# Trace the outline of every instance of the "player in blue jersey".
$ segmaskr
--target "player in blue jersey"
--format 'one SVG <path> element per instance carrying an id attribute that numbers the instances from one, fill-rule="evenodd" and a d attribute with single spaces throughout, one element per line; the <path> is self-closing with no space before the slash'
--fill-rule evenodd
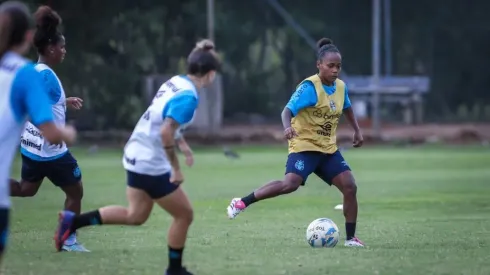
<path id="1" fill-rule="evenodd" d="M 193 209 L 186 194 L 179 186 L 184 180 L 176 153 L 176 133 L 191 122 L 197 109 L 199 97 L 198 93 L 199 89 L 212 83 L 220 63 L 211 41 L 204 40 L 197 43 L 196 47 L 190 54 L 187 60 L 187 75 L 176 75 L 162 85 L 155 96 L 151 104 L 136 125 L 133 132 L 124 149 L 123 165 L 127 173 L 127 184 L 126 193 L 129 206 L 107 206 L 79 215 L 69 211 L 61 211 L 58 227 L 55 236 L 56 247 L 59 251 L 63 243 L 70 234 L 83 227 L 97 225 L 141 225 L 146 222 L 155 203 L 168 212 L 174 218 L 168 233 L 168 252 L 169 262 L 166 275 L 191 275 L 182 265 L 182 257 L 188 230 L 193 219 Z"/>
<path id="2" fill-rule="evenodd" d="M 10 207 L 10 196 L 9 179 L 11 166 L 22 130 L 28 117 L 47 140 L 54 144 L 60 144 L 64 141 L 71 142 L 75 139 L 76 133 L 73 127 L 59 128 L 54 123 L 53 116 L 41 76 L 30 62 L 21 56 L 27 53 L 32 42 L 34 25 L 28 9 L 24 4 L 16 1 L 10 1 L 0 4 L 0 126 L 0 155 L 3 159 L 0 163 L 0 258 L 5 248 L 8 232 L 9 211 Z"/>
<path id="3" fill-rule="evenodd" d="M 64 208 L 79 214 L 81 210 L 81 203 L 83 192 L 81 171 L 76 160 L 72 155 L 65 144 L 53 145 L 44 139 L 37 127 L 28 121 L 21 138 L 21 151 L 22 159 L 21 182 L 10 179 L 11 196 L 18 197 L 32 197 L 37 193 L 44 179 L 47 178 L 64 192 L 66 197 L 64 204 Z M 66 98 L 61 82 L 52 68 L 62 62 L 66 54 L 64 37 L 58 29 L 61 22 L 60 16 L 48 6 L 42 6 L 33 14 L 36 22 L 36 31 L 34 37 L 34 44 L 39 56 L 38 62 L 35 66 L 36 70 L 40 72 L 43 78 L 51 105 L 55 124 L 60 127 L 64 127 L 66 118 L 66 106 L 79 110 L 82 106 L 82 99 L 73 97 Z M 82 245 L 78 243 L 75 232 L 64 242 L 63 251 L 89 252 Z"/>

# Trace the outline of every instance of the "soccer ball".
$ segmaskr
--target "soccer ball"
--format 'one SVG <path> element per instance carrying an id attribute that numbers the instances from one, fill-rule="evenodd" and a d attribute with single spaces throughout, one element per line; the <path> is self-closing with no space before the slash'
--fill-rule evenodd
<path id="1" fill-rule="evenodd" d="M 319 218 L 310 223 L 307 229 L 306 234 L 306 239 L 311 247 L 322 247 L 331 248 L 335 247 L 338 242 L 339 238 L 339 230 L 336 224 L 331 220 L 327 218 Z"/>

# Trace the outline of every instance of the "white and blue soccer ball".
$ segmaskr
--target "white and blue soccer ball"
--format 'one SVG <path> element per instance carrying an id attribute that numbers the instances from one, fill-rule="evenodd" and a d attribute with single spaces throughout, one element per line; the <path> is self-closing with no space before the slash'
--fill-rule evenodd
<path id="1" fill-rule="evenodd" d="M 306 234 L 306 239 L 311 247 L 320 247 L 331 248 L 335 247 L 338 242 L 339 238 L 339 230 L 337 226 L 331 219 L 325 218 L 319 218 L 310 223 L 307 229 Z"/>

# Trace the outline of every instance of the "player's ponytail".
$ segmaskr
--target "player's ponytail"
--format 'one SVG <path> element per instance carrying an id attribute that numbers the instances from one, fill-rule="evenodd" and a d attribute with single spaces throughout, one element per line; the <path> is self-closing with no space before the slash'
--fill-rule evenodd
<path id="1" fill-rule="evenodd" d="M 3 11 L 0 11 L 0 60 L 3 56 L 8 50 L 10 46 L 11 28 L 11 21 L 10 17 L 8 13 Z"/>
<path id="2" fill-rule="evenodd" d="M 62 36 L 58 29 L 58 28 L 62 22 L 62 20 L 58 13 L 53 10 L 47 6 L 40 6 L 34 14 L 34 18 L 36 23 L 36 32 L 34 38 L 34 45 L 37 49 L 40 54 L 45 54 L 46 49 L 49 45 L 53 45 L 59 42 Z"/>
<path id="3" fill-rule="evenodd" d="M 20 2 L 16 1 L 8 1 L 0 4 L 0 58 L 2 58 L 5 53 L 13 47 L 22 44 L 25 40 L 25 35 L 28 30 L 32 28 L 32 22 L 29 11 L 26 5 Z"/>
<path id="4" fill-rule="evenodd" d="M 321 38 L 317 43 L 317 56 L 318 60 L 321 60 L 326 53 L 329 52 L 335 52 L 340 53 L 340 52 L 337 47 L 333 44 L 333 40 L 329 38 Z"/>
<path id="5" fill-rule="evenodd" d="M 214 42 L 208 39 L 205 39 L 197 42 L 195 47 L 189 55 L 187 59 L 187 74 L 194 75 L 200 77 L 205 75 L 209 72 L 218 70 L 220 66 L 220 60 L 215 50 L 215 46 Z"/>

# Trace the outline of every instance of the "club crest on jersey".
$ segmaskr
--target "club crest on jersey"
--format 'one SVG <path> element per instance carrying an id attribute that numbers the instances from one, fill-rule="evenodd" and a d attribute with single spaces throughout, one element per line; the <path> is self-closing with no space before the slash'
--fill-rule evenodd
<path id="1" fill-rule="evenodd" d="M 336 106 L 334 101 L 332 100 L 330 100 L 330 107 L 332 111 L 336 111 Z"/>

